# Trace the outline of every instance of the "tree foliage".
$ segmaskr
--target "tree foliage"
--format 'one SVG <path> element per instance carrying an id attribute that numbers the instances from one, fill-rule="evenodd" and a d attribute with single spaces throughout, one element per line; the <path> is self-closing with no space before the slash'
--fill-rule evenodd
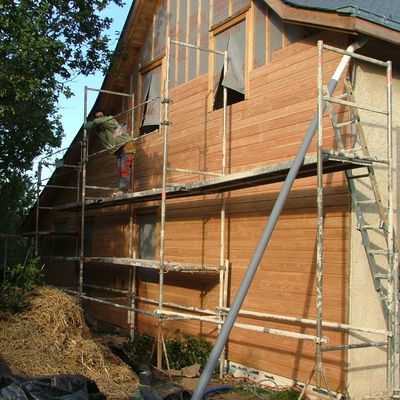
<path id="1" fill-rule="evenodd" d="M 0 171 L 1 201 L 3 202 L 12 189 L 20 193 L 29 188 L 29 180 L 25 176 L 26 171 L 30 170 L 34 159 L 44 152 L 55 146 L 59 146 L 63 132 L 58 112 L 57 102 L 60 94 L 70 97 L 71 93 L 68 82 L 79 74 L 88 75 L 100 69 L 105 69 L 109 64 L 111 54 L 108 48 L 109 38 L 104 32 L 113 20 L 101 14 L 111 2 L 121 6 L 123 0 L 0 0 Z M 4 230 L 5 208 L 1 203 L 0 223 Z"/>
<path id="2" fill-rule="evenodd" d="M 39 259 L 34 259 L 25 265 L 19 264 L 9 271 L 5 280 L 0 287 L 0 319 L 4 318 L 12 314 L 23 311 L 29 304 L 31 294 L 36 286 L 41 285 L 43 281 L 43 274 L 40 268 Z"/>

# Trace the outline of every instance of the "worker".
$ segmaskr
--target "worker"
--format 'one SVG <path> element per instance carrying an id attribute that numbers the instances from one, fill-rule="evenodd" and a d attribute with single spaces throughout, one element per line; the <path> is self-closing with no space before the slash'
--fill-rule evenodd
<path id="1" fill-rule="evenodd" d="M 93 121 L 87 122 L 84 126 L 85 129 L 89 129 L 96 128 L 101 141 L 104 148 L 109 149 L 118 158 L 119 180 L 119 191 L 113 194 L 114 197 L 128 192 L 130 184 L 131 170 L 135 149 L 134 143 L 131 136 L 129 136 L 119 124 L 113 116 L 106 116 L 104 110 L 99 109 L 95 111 Z"/>

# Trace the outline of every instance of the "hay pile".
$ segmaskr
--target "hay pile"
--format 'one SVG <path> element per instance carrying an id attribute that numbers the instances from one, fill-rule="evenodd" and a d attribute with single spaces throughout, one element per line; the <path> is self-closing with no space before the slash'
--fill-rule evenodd
<path id="1" fill-rule="evenodd" d="M 99 388 L 109 399 L 125 399 L 134 395 L 138 384 L 136 375 L 124 364 L 106 348 L 99 344 L 92 336 L 84 321 L 82 310 L 78 305 L 76 299 L 56 289 L 47 287 L 37 287 L 28 310 L 16 315 L 5 321 L 0 321 L 0 353 L 5 362 L 13 373 L 29 377 L 36 377 L 46 375 L 71 374 L 81 374 L 96 381 Z"/>

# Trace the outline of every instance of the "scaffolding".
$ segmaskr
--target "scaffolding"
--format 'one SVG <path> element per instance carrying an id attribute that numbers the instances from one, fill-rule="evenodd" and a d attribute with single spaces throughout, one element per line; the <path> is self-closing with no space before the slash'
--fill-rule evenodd
<path id="1" fill-rule="evenodd" d="M 310 341 L 316 343 L 316 364 L 299 399 L 302 397 L 315 372 L 317 389 L 321 387 L 321 377 L 324 381 L 327 395 L 333 399 L 323 367 L 323 352 L 370 347 L 388 346 L 388 387 L 399 397 L 399 378 L 398 261 L 394 237 L 393 214 L 393 167 L 391 109 L 392 105 L 391 88 L 391 62 L 386 63 L 326 45 L 319 41 L 318 46 L 318 139 L 317 154 L 305 157 L 298 173 L 297 178 L 317 175 L 317 210 L 318 214 L 317 257 L 317 319 L 298 318 L 240 309 L 239 315 L 256 317 L 268 321 L 280 321 L 316 327 L 315 335 L 303 334 L 261 325 L 246 324 L 235 322 L 234 327 Z M 228 285 L 230 261 L 225 258 L 225 192 L 284 180 L 293 163 L 289 161 L 236 173 L 227 173 L 226 164 L 227 129 L 227 91 L 224 87 L 223 104 L 223 116 L 221 173 L 168 167 L 168 128 L 171 123 L 169 115 L 169 74 L 171 46 L 182 46 L 224 57 L 224 72 L 228 63 L 227 53 L 168 39 L 166 53 L 164 97 L 149 101 L 160 101 L 161 107 L 159 128 L 163 139 L 162 187 L 129 193 L 120 196 L 88 198 L 86 188 L 108 190 L 113 188 L 87 185 L 86 169 L 89 158 L 102 152 L 89 155 L 88 135 L 85 128 L 83 134 L 80 169 L 79 196 L 76 202 L 50 207 L 56 211 L 80 211 L 79 255 L 72 257 L 53 257 L 54 260 L 79 262 L 79 276 L 78 291 L 72 291 L 82 299 L 123 309 L 129 311 L 129 319 L 133 333 L 137 313 L 153 317 L 158 321 L 157 362 L 160 369 L 163 352 L 168 364 L 163 333 L 163 322 L 173 319 L 202 321 L 215 324 L 219 328 L 224 324 L 226 315 L 231 310 L 228 306 Z M 388 195 L 387 219 L 382 218 L 388 249 L 385 253 L 389 264 L 387 278 L 388 302 L 383 301 L 384 295 L 380 297 L 383 309 L 387 308 L 387 329 L 381 329 L 324 321 L 323 316 L 323 174 L 345 170 L 351 193 L 356 189 L 351 185 L 353 170 L 359 169 L 373 171 L 374 162 L 388 165 Z M 220 256 L 219 265 L 209 265 L 167 262 L 165 255 L 165 239 L 167 200 L 216 193 L 221 194 L 220 223 Z M 323 50 L 337 52 L 349 57 L 378 65 L 387 69 L 387 109 L 380 110 L 356 104 L 353 98 L 329 95 L 322 81 Z M 84 254 L 85 210 L 117 206 L 128 203 L 131 207 L 129 249 L 129 257 L 89 257 Z M 356 117 L 356 109 L 365 109 L 371 112 L 380 112 L 387 116 L 387 133 L 388 155 L 387 160 L 379 160 L 368 154 L 362 154 L 346 151 L 341 140 L 340 127 L 335 118 L 331 104 L 340 104 L 350 108 L 354 117 L 352 124 L 360 124 Z M 218 306 L 213 310 L 173 303 L 164 301 L 164 274 L 169 271 L 188 273 L 209 273 L 219 275 Z M 159 260 L 147 260 L 135 258 L 132 247 L 133 237 L 133 204 L 155 200 L 160 202 L 161 215 L 160 246 Z M 103 263 L 130 267 L 129 290 L 110 288 L 84 284 L 84 263 Z M 322 331 L 326 328 L 347 332 L 368 332 L 384 338 L 384 340 L 338 346 L 328 346 Z M 136 268 L 151 268 L 159 271 L 159 297 L 155 299 L 139 296 L 136 291 Z M 329 111 L 335 133 L 339 151 L 327 151 L 322 148 L 322 117 L 325 104 Z M 103 290 L 120 295 L 129 300 L 129 306 L 86 295 L 84 287 Z M 185 173 L 205 176 L 205 179 L 176 185 L 168 183 L 168 173 Z M 146 103 L 134 105 L 133 95 L 107 91 L 97 91 L 131 97 L 132 135 L 134 130 L 133 112 Z M 39 236 L 39 189 L 38 191 L 36 222 L 35 248 L 38 249 Z M 154 306 L 152 312 L 136 306 L 137 300 Z M 220 374 L 224 373 L 226 362 L 224 352 L 220 358 Z M 85 123 L 87 119 L 87 91 L 96 89 L 85 88 Z M 373 272 L 374 283 L 381 279 Z M 363 234 L 368 230 L 365 225 L 360 230 Z M 367 251 L 369 262 L 372 254 Z"/>
<path id="2" fill-rule="evenodd" d="M 71 235 L 77 237 L 78 231 L 44 231 L 40 229 L 39 223 L 41 215 L 41 210 L 51 211 L 55 208 L 41 205 L 41 193 L 44 188 L 61 189 L 76 191 L 76 198 L 78 202 L 80 199 L 80 174 L 82 163 L 72 164 L 63 163 L 65 153 L 72 147 L 76 147 L 81 148 L 83 142 L 78 142 L 78 143 L 68 148 L 63 148 L 41 158 L 38 162 L 36 188 L 36 203 L 35 212 L 34 253 L 35 257 L 39 257 L 39 238 L 46 236 L 67 236 Z M 64 185 L 52 184 L 52 177 L 43 178 L 43 167 L 55 167 L 57 171 L 61 171 L 61 175 L 70 173 L 76 170 L 76 185 Z M 33 233 L 27 233 L 28 236 Z"/>
<path id="3" fill-rule="evenodd" d="M 392 393 L 393 398 L 398 398 L 399 392 L 399 325 L 398 305 L 399 301 L 397 249 L 394 238 L 393 173 L 394 169 L 392 129 L 392 67 L 390 61 L 384 62 L 329 46 L 319 40 L 318 45 L 318 109 L 317 154 L 318 159 L 317 174 L 317 211 L 318 215 L 317 258 L 317 312 L 316 333 L 318 337 L 323 337 L 323 266 L 324 252 L 323 248 L 324 232 L 323 199 L 323 155 L 323 115 L 325 108 L 328 110 L 338 148 L 341 154 L 351 154 L 356 157 L 371 161 L 371 165 L 367 166 L 359 175 L 355 175 L 352 170 L 346 170 L 345 173 L 352 199 L 353 208 L 356 215 L 371 273 L 386 323 L 386 341 L 375 341 L 337 346 L 325 346 L 321 343 L 316 344 L 316 361 L 310 376 L 299 397 L 300 400 L 304 394 L 314 374 L 316 374 L 317 387 L 321 387 L 321 378 L 331 399 L 333 400 L 323 364 L 323 356 L 324 352 L 386 346 L 388 355 L 387 386 Z M 335 96 L 331 94 L 323 83 L 323 58 L 324 50 L 328 52 L 336 52 L 355 59 L 381 67 L 386 71 L 386 105 L 384 109 L 356 103 L 351 82 L 346 78 L 344 95 Z M 372 157 L 368 149 L 367 141 L 360 120 L 358 109 L 386 116 L 386 159 Z M 379 223 L 373 225 L 366 223 L 361 203 L 365 203 L 358 198 L 357 188 L 354 183 L 356 179 L 368 178 L 372 187 L 373 195 L 373 202 L 377 208 L 376 213 L 379 218 Z M 374 171 L 374 165 L 386 166 L 388 191 L 386 206 L 379 192 Z M 359 148 L 346 148 L 340 128 L 351 126 L 356 137 L 360 144 Z M 383 233 L 387 245 L 385 250 L 373 250 L 372 241 L 368 233 L 373 230 L 377 230 Z M 349 108 L 351 117 L 348 122 L 338 123 L 333 108 L 334 103 Z M 383 255 L 386 259 L 386 276 L 379 275 L 375 257 Z M 386 294 L 380 282 L 383 278 L 390 281 Z"/>

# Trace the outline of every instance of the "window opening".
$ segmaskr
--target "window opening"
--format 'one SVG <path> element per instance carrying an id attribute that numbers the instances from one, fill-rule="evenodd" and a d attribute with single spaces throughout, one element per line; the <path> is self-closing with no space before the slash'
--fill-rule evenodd
<path id="1" fill-rule="evenodd" d="M 229 105 L 245 100 L 245 79 L 246 57 L 245 41 L 246 35 L 245 21 L 242 21 L 216 36 L 216 50 L 227 50 L 228 54 L 227 70 L 225 75 L 224 72 L 223 59 L 220 57 L 216 58 L 216 75 L 214 93 L 214 110 L 218 109 L 223 107 L 223 88 L 227 87 L 227 104 Z"/>
<path id="2" fill-rule="evenodd" d="M 156 227 L 157 217 L 156 213 L 150 213 L 146 214 L 137 214 L 138 238 L 138 255 L 139 259 L 143 259 L 154 260 L 156 253 Z"/>
<path id="3" fill-rule="evenodd" d="M 143 105 L 142 118 L 140 129 L 140 134 L 143 135 L 147 134 L 159 129 L 160 119 L 160 106 L 161 84 L 161 66 L 158 67 L 151 70 L 142 76 L 142 91 L 141 95 L 142 103 L 149 102 Z"/>

